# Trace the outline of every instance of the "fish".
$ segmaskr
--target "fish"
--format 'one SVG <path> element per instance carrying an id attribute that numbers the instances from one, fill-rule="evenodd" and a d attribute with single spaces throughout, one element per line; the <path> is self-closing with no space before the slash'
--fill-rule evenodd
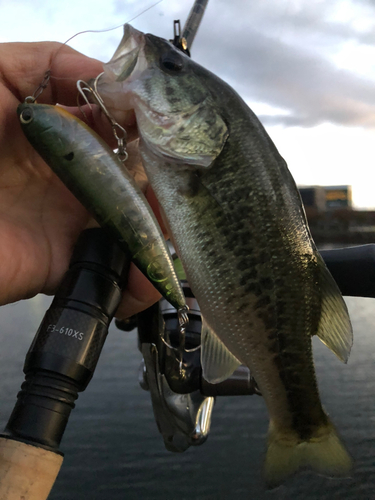
<path id="1" fill-rule="evenodd" d="M 345 477 L 351 473 L 353 462 L 320 400 L 312 355 L 312 337 L 316 335 L 345 363 L 348 358 L 353 340 L 352 328 L 345 301 L 312 240 L 298 190 L 285 162 L 260 122 L 240 96 L 225 82 L 178 50 L 170 42 L 151 34 L 145 34 L 125 24 L 123 37 L 112 59 L 103 66 L 104 73 L 98 81 L 98 91 L 110 112 L 119 119 L 125 110 L 134 109 L 140 137 L 140 151 L 147 176 L 161 207 L 170 235 L 202 313 L 201 360 L 204 378 L 213 384 L 224 380 L 241 364 L 248 366 L 265 400 L 270 420 L 264 467 L 264 478 L 269 489 L 277 486 L 300 469 L 310 468 L 323 475 Z"/>
<path id="2" fill-rule="evenodd" d="M 93 216 L 99 224 L 115 238 L 124 251 L 130 253 L 132 260 L 154 286 L 177 310 L 182 311 L 186 309 L 185 297 L 175 271 L 172 258 L 156 218 L 143 193 L 115 153 L 97 134 L 82 121 L 61 107 L 34 103 L 24 103 L 19 105 L 17 111 L 22 129 L 29 142 L 67 187 Z"/>

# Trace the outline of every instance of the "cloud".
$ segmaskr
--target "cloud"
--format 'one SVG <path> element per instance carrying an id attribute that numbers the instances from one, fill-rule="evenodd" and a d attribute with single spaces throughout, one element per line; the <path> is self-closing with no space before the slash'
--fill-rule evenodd
<path id="1" fill-rule="evenodd" d="M 375 4 L 373 0 L 248 0 L 210 0 L 192 49 L 193 58 L 228 82 L 251 106 L 268 105 L 267 113 L 259 112 L 264 123 L 308 127 L 327 122 L 369 128 L 375 126 Z M 66 0 L 53 6 L 41 8 L 37 18 L 30 24 L 30 3 L 20 0 L 11 3 L 0 0 L 4 15 L 0 21 L 2 39 L 57 39 L 63 42 L 77 30 L 106 28 L 127 20 L 153 5 L 153 0 L 108 0 L 105 11 L 99 7 L 99 0 L 92 1 L 88 12 L 86 2 L 79 0 Z M 194 1 L 165 0 L 131 22 L 137 29 L 172 39 L 174 18 L 184 23 Z M 76 49 L 105 61 L 110 58 L 121 38 L 121 29 L 115 32 L 81 35 L 70 42 Z M 12 24 L 7 21 L 20 14 L 16 33 Z M 42 6 L 42 0 L 36 0 L 36 5 Z"/>
<path id="2" fill-rule="evenodd" d="M 275 2 L 227 3 L 222 0 L 212 0 L 211 11 L 207 10 L 207 17 L 202 25 L 193 50 L 193 57 L 232 85 L 248 103 L 261 102 L 285 110 L 285 113 L 262 116 L 264 123 L 309 127 L 325 122 L 369 128 L 375 127 L 375 83 L 373 74 L 360 74 L 354 70 L 340 68 L 337 59 L 349 42 L 359 44 L 375 44 L 375 9 L 373 3 L 364 1 L 357 3 L 339 1 L 327 2 Z M 216 11 L 212 8 L 216 3 Z"/>

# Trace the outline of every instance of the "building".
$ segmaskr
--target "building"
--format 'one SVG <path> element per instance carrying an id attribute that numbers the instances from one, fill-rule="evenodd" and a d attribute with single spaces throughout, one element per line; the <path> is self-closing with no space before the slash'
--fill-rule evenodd
<path id="1" fill-rule="evenodd" d="M 352 207 L 352 193 L 351 186 L 345 185 L 339 186 L 324 186 L 325 193 L 326 199 L 326 210 L 329 210 L 342 208 L 351 209 Z"/>
<path id="2" fill-rule="evenodd" d="M 299 187 L 300 194 L 304 205 L 307 210 L 314 210 L 318 212 L 323 212 L 340 209 L 352 209 L 352 193 L 351 186 L 347 185 L 342 185 L 340 186 L 303 186 Z"/>

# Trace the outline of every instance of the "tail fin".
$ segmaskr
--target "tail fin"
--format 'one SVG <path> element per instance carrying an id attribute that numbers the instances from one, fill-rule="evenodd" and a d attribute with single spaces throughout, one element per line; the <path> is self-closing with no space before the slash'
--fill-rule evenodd
<path id="1" fill-rule="evenodd" d="M 300 441 L 294 436 L 287 436 L 279 432 L 271 423 L 269 431 L 268 446 L 264 470 L 266 483 L 269 488 L 273 488 L 278 486 L 289 476 L 295 473 L 300 469 L 310 468 L 320 474 L 330 477 L 349 477 L 353 465 L 353 461 L 340 440 L 333 425 L 330 423 L 324 428 L 319 429 L 319 435 L 307 441 Z"/>

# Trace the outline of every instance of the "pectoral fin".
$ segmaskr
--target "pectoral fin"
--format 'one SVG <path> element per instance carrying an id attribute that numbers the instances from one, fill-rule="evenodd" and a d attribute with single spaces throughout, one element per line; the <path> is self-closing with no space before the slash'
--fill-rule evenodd
<path id="1" fill-rule="evenodd" d="M 241 363 L 226 347 L 223 343 L 206 323 L 203 317 L 202 319 L 201 348 L 201 361 L 203 372 L 203 377 L 210 383 L 218 383 L 228 378 L 238 367 Z"/>
<path id="2" fill-rule="evenodd" d="M 321 318 L 317 334 L 320 339 L 342 361 L 346 363 L 349 357 L 353 341 L 353 335 L 351 323 L 346 305 L 339 289 L 320 255 L 318 253 L 318 264 L 320 277 L 319 281 L 322 294 Z"/>

